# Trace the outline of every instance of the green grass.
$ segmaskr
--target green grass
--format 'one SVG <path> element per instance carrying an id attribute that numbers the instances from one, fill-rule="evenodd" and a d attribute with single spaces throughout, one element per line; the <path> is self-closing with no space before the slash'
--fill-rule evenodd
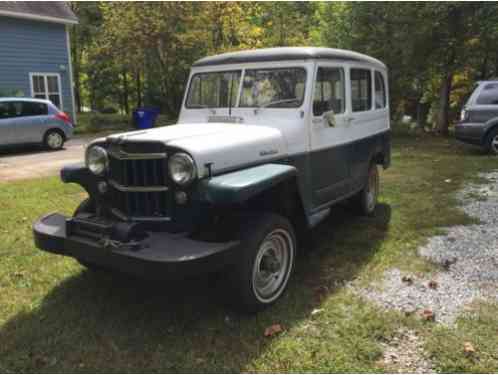
<path id="1" fill-rule="evenodd" d="M 314 251 L 298 260 L 296 273 L 284 298 L 272 308 L 256 316 L 238 315 L 222 304 L 226 296 L 220 281 L 213 278 L 175 282 L 149 282 L 111 274 L 95 274 L 85 270 L 71 259 L 44 253 L 34 248 L 30 225 L 39 215 L 55 210 L 71 213 L 84 195 L 77 186 L 62 184 L 55 178 L 0 184 L 0 372 L 374 372 L 384 371 L 376 364 L 381 355 L 380 343 L 390 339 L 398 328 L 406 326 L 416 330 L 426 340 L 426 347 L 439 371 L 457 371 L 495 372 L 498 367 L 497 348 L 498 306 L 478 303 L 478 318 L 460 318 L 458 329 L 442 328 L 391 312 L 385 312 L 355 297 L 343 286 L 346 281 L 357 279 L 365 283 L 379 278 L 386 269 L 395 266 L 414 273 L 430 272 L 433 267 L 416 256 L 416 248 L 446 226 L 474 222 L 457 208 L 454 194 L 465 181 L 478 181 L 477 172 L 495 169 L 497 161 L 473 149 L 457 145 L 453 141 L 427 137 L 401 137 L 393 140 L 393 167 L 381 174 L 383 192 L 376 218 L 360 218 L 350 215 L 345 207 L 337 207 L 329 218 L 313 232 Z M 273 338 L 263 337 L 264 328 L 275 323 L 281 324 L 285 332 Z M 463 341 L 472 341 L 478 352 L 472 358 L 462 354 Z"/>

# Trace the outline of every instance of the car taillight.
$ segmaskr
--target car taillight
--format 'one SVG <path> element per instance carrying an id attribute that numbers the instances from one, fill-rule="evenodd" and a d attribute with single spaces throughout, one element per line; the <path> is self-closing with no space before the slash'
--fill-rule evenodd
<path id="1" fill-rule="evenodd" d="M 69 116 L 64 112 L 60 111 L 62 112 L 58 112 L 55 116 L 56 118 L 61 120 L 66 124 L 70 125 L 71 124 L 71 120 Z"/>

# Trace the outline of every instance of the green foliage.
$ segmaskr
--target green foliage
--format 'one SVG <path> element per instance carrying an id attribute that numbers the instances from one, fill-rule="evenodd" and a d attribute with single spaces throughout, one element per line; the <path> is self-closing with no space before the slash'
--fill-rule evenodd
<path id="1" fill-rule="evenodd" d="M 132 129 L 132 121 L 130 116 L 119 114 L 109 114 L 95 113 L 82 113 L 78 115 L 77 121 L 76 132 L 77 134 L 96 133 L 110 131 L 124 131 Z"/>
<path id="2" fill-rule="evenodd" d="M 22 97 L 24 96 L 24 92 L 22 90 L 12 89 L 0 89 L 0 97 Z"/>
<path id="3" fill-rule="evenodd" d="M 449 122 L 455 120 L 466 96 L 476 80 L 498 75 L 498 63 L 494 47 L 498 41 L 498 8 L 494 3 L 450 2 L 443 3 L 355 2 L 215 2 L 192 3 L 147 2 L 139 3 L 74 3 L 73 7 L 80 17 L 80 24 L 73 29 L 73 60 L 77 60 L 75 73 L 81 85 L 79 92 L 85 106 L 98 109 L 108 106 L 118 106 L 122 112 L 129 113 L 133 107 L 144 104 L 159 106 L 164 113 L 174 118 L 178 113 L 190 65 L 200 57 L 234 50 L 280 46 L 314 45 L 355 50 L 376 57 L 387 64 L 390 74 L 391 107 L 394 118 L 406 113 L 413 116 L 422 127 L 427 122 L 437 126 L 444 133 Z"/>

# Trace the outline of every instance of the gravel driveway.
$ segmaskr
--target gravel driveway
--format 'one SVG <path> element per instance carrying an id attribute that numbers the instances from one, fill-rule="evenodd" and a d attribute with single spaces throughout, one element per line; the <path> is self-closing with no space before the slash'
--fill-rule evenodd
<path id="1" fill-rule="evenodd" d="M 361 295 L 387 308 L 391 308 L 410 313 L 427 311 L 438 322 L 449 325 L 453 324 L 458 315 L 472 302 L 476 300 L 498 301 L 498 171 L 479 176 L 489 180 L 485 185 L 468 185 L 457 195 L 462 204 L 462 208 L 468 215 L 479 219 L 480 223 L 475 225 L 449 227 L 446 235 L 432 237 L 426 245 L 419 249 L 419 255 L 440 266 L 441 271 L 421 278 L 401 272 L 396 268 L 385 273 L 383 281 L 365 289 L 352 288 Z"/>
<path id="2" fill-rule="evenodd" d="M 76 163 L 83 161 L 84 146 L 97 136 L 92 137 L 78 137 L 67 142 L 63 150 L 55 151 L 47 151 L 35 146 L 27 147 L 14 147 L 0 150 L 0 182 L 57 175 L 62 167 L 67 164 Z"/>

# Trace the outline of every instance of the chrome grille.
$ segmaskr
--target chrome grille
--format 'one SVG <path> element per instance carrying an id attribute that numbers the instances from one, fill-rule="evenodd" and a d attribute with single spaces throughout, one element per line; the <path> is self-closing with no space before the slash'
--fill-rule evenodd
<path id="1" fill-rule="evenodd" d="M 138 219 L 145 220 L 170 219 L 171 201 L 168 189 L 167 156 L 165 152 L 159 152 L 163 146 L 156 143 L 152 144 L 142 143 L 137 146 L 128 144 L 120 145 L 110 145 L 109 150 L 109 168 L 108 177 L 112 190 L 111 200 L 112 210 L 116 215 L 128 220 Z M 152 152 L 146 152 L 149 148 Z"/>

